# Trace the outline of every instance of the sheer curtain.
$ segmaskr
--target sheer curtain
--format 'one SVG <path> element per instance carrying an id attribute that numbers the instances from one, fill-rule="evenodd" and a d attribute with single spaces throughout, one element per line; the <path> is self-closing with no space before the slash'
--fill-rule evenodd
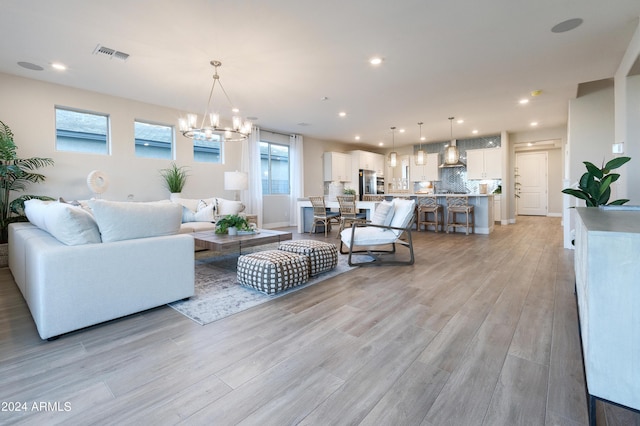
<path id="1" fill-rule="evenodd" d="M 290 191 L 289 226 L 297 226 L 297 218 L 298 214 L 297 209 L 297 202 L 299 198 L 303 197 L 304 183 L 303 156 L 303 137 L 300 135 L 290 135 Z"/>
<path id="2" fill-rule="evenodd" d="M 247 190 L 243 191 L 242 198 L 246 206 L 245 213 L 256 214 L 258 219 L 258 228 L 262 228 L 263 210 L 260 147 L 260 129 L 253 125 L 252 131 L 248 139 L 242 142 L 242 150 L 241 163 L 242 171 L 248 173 L 249 184 Z"/>

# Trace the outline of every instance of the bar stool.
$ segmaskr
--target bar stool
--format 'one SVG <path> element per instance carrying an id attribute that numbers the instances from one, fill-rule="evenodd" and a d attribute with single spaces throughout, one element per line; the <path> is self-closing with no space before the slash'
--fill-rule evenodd
<path id="1" fill-rule="evenodd" d="M 469 226 L 471 225 L 472 229 L 472 233 L 475 233 L 474 206 L 468 204 L 468 197 L 464 196 L 446 196 L 447 208 L 447 215 L 446 232 L 449 233 L 449 228 L 452 227 L 454 231 L 456 227 L 465 227 L 466 235 L 469 235 Z M 465 222 L 456 222 L 456 214 L 465 214 Z"/>
<path id="2" fill-rule="evenodd" d="M 443 213 L 443 206 L 437 203 L 436 197 L 426 196 L 419 196 L 417 199 L 417 219 L 418 217 L 417 227 L 418 231 L 421 231 L 422 225 L 425 225 L 425 230 L 428 230 L 428 225 L 433 225 L 436 233 L 444 226 Z M 429 220 L 429 214 L 433 214 L 433 220 Z"/>

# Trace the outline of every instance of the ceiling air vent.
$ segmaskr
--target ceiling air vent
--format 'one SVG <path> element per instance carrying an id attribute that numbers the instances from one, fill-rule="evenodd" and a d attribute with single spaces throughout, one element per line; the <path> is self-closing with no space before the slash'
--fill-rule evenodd
<path id="1" fill-rule="evenodd" d="M 129 54 L 106 47 L 99 44 L 94 48 L 93 54 L 118 59 L 122 61 L 128 60 Z"/>

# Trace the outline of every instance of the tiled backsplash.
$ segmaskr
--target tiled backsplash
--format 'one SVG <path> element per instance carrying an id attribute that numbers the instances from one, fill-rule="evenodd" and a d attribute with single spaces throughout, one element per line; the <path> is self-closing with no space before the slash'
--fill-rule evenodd
<path id="1" fill-rule="evenodd" d="M 468 173 L 466 167 L 440 168 L 440 180 L 435 183 L 437 192 L 444 191 L 478 193 L 478 186 L 480 182 L 475 180 L 468 181 L 466 177 Z M 500 135 L 491 136 L 468 139 L 459 139 L 455 141 L 460 154 L 460 160 L 466 163 L 466 150 L 501 147 L 501 139 Z M 422 147 L 427 153 L 439 153 L 439 158 L 441 162 L 443 161 L 445 148 L 449 145 L 450 141 L 423 144 Z M 492 181 L 486 181 L 483 183 L 488 183 L 488 193 L 491 193 L 501 182 L 499 179 Z M 419 149 L 420 145 L 414 145 L 414 154 Z"/>

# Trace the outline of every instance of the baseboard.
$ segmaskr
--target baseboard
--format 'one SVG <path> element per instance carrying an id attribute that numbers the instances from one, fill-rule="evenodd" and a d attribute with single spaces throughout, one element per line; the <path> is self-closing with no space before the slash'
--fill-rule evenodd
<path id="1" fill-rule="evenodd" d="M 289 222 L 278 222 L 274 223 L 263 223 L 262 227 L 266 229 L 272 229 L 277 228 L 290 227 Z"/>
<path id="2" fill-rule="evenodd" d="M 562 217 L 562 214 L 560 213 L 549 213 L 548 212 L 547 217 Z"/>

